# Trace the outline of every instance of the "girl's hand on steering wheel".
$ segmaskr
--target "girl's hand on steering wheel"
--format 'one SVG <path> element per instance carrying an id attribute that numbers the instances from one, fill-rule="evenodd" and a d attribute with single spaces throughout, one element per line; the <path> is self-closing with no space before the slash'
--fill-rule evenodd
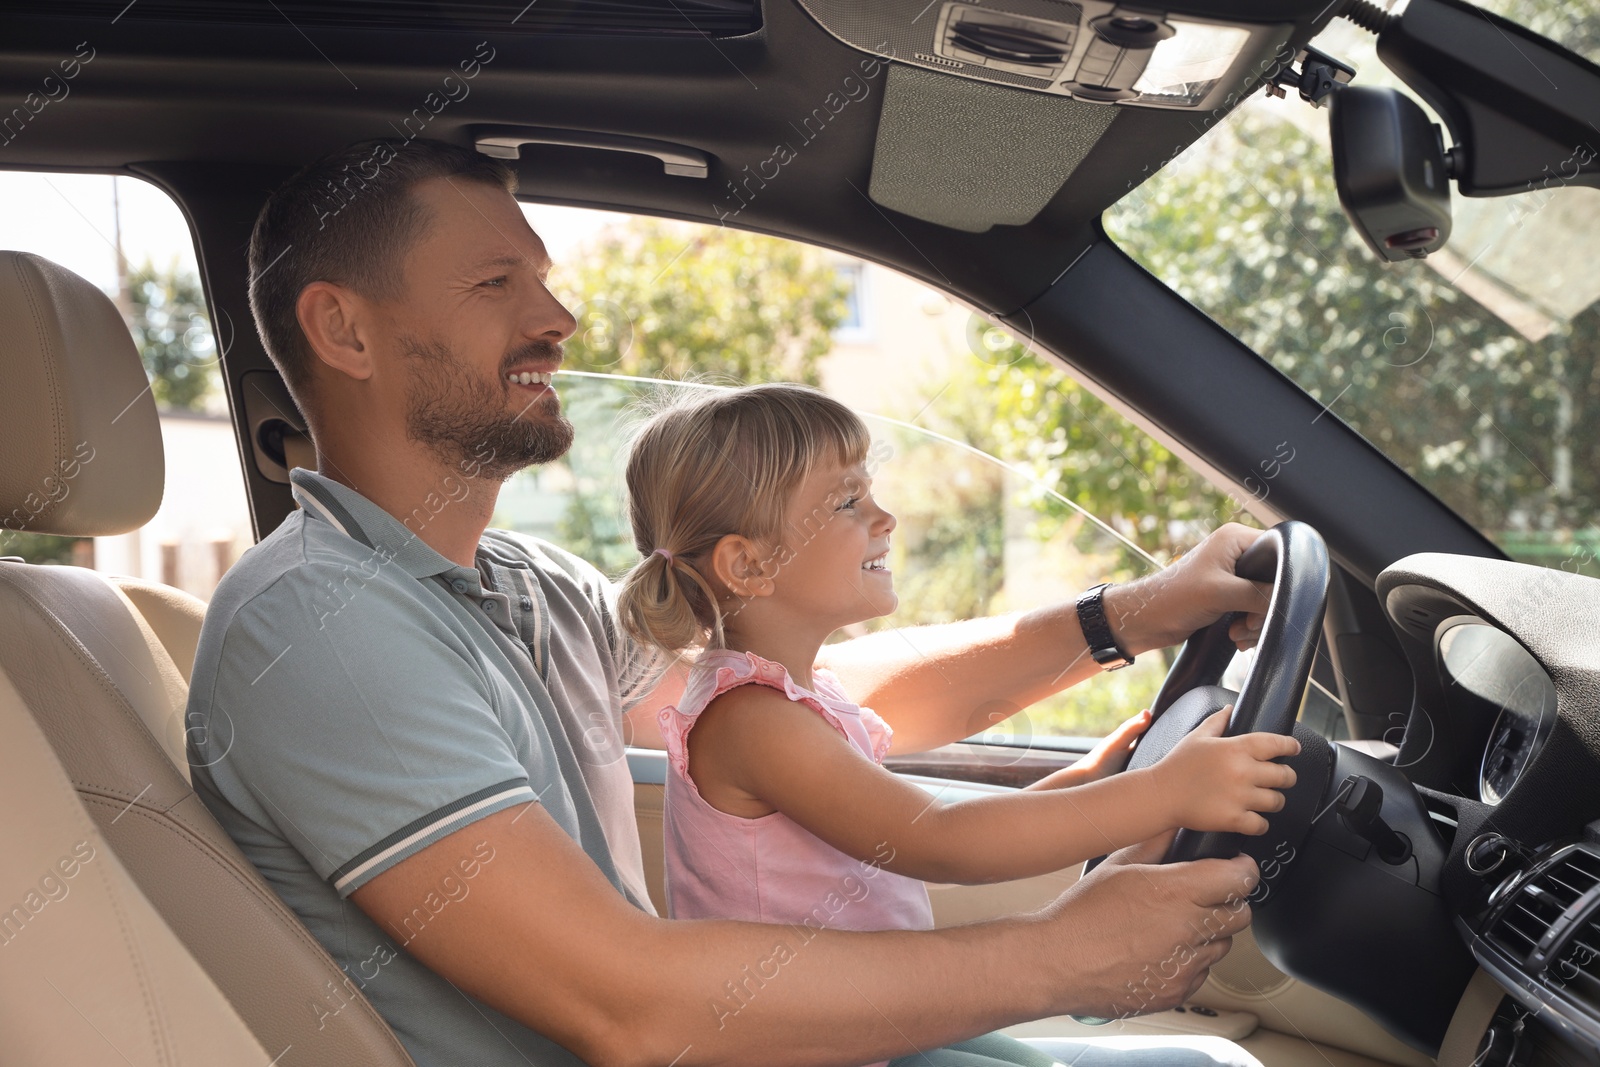
<path id="1" fill-rule="evenodd" d="M 1144 709 L 1117 726 L 1091 750 L 1068 767 L 1055 772 L 1027 788 L 1035 790 L 1076 787 L 1122 772 L 1130 757 L 1135 741 L 1144 733 L 1152 721 L 1149 709 Z"/>
<path id="2" fill-rule="evenodd" d="M 1150 709 L 1144 709 L 1117 726 L 1088 753 L 1070 768 L 1076 771 L 1081 769 L 1080 782 L 1087 782 L 1104 778 L 1122 771 L 1130 758 L 1134 743 L 1146 731 L 1152 720 Z"/>
<path id="3" fill-rule="evenodd" d="M 1231 738 L 1223 736 L 1232 708 L 1231 704 L 1207 718 L 1178 743 L 1168 755 L 1150 767 L 1153 785 L 1171 814 L 1171 825 L 1193 830 L 1261 835 L 1269 828 L 1263 813 L 1280 811 L 1287 801 L 1282 791 L 1297 781 L 1293 768 L 1269 761 L 1298 753 L 1301 745 L 1292 737 L 1271 733 L 1250 733 Z"/>

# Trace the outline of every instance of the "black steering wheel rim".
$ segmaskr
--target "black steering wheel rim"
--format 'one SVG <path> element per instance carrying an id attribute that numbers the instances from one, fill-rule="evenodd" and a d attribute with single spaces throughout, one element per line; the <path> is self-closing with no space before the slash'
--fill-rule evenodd
<path id="1" fill-rule="evenodd" d="M 1326 544 L 1316 530 L 1302 522 L 1289 520 L 1272 527 L 1240 556 L 1234 572 L 1242 578 L 1274 584 L 1253 664 L 1233 703 L 1226 736 L 1262 731 L 1293 735 L 1319 642 L 1330 573 Z M 1155 764 L 1227 696 L 1217 686 L 1236 649 L 1227 631 L 1236 616 L 1231 614 L 1189 636 L 1152 704 L 1152 722 L 1129 759 L 1129 770 Z M 1242 851 L 1240 834 L 1200 832 L 1180 829 L 1165 862 L 1212 857 L 1228 858 Z"/>

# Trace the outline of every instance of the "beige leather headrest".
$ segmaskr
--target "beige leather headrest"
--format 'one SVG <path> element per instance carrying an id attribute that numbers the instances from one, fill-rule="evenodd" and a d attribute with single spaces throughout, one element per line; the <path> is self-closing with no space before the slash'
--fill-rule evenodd
<path id="1" fill-rule="evenodd" d="M 0 528 L 74 536 L 112 535 L 138 529 L 155 514 L 163 494 L 164 456 L 157 413 L 138 353 L 125 323 L 108 297 L 85 279 L 35 254 L 0 250 L 0 416 Z"/>

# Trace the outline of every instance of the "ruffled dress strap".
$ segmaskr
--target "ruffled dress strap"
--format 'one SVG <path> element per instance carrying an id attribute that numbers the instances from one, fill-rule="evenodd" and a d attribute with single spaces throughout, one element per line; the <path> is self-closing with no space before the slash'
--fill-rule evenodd
<path id="1" fill-rule="evenodd" d="M 847 709 L 860 724 L 866 735 L 868 746 L 865 752 L 875 763 L 882 764 L 888 753 L 893 735 L 893 728 L 871 708 L 853 703 L 835 674 L 825 669 L 815 668 L 813 672 L 813 685 L 818 694 L 826 700 Z"/>
<path id="2" fill-rule="evenodd" d="M 815 693 L 796 684 L 784 666 L 751 653 L 720 649 L 704 652 L 692 669 L 683 695 L 677 705 L 661 708 L 658 717 L 669 760 L 678 773 L 687 779 L 687 737 L 702 712 L 721 694 L 743 685 L 758 684 L 780 691 L 789 699 L 813 709 L 861 753 L 881 764 L 889 746 L 892 730 L 878 715 L 851 702 L 834 675 L 820 669 L 813 672 Z"/>

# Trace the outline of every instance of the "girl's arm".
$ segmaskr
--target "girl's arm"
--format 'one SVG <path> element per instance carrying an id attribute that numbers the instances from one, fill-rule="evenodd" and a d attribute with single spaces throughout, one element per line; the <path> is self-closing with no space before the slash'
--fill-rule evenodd
<path id="1" fill-rule="evenodd" d="M 948 805 L 863 757 L 816 712 L 766 687 L 742 686 L 714 700 L 689 735 L 689 770 L 703 797 L 719 809 L 748 818 L 778 810 L 841 852 L 901 874 L 935 882 L 974 883 L 1007 880 L 1055 871 L 1147 839 L 1173 827 L 1260 834 L 1267 826 L 1260 812 L 1278 811 L 1295 776 L 1291 768 L 1265 761 L 1297 752 L 1298 742 L 1275 733 L 1223 738 L 1228 708 L 1209 718 L 1157 765 L 1073 787 L 998 794 Z"/>

